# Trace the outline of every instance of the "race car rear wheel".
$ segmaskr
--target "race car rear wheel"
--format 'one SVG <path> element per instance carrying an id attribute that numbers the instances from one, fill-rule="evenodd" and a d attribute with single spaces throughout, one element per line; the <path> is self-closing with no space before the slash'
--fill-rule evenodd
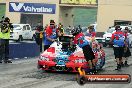
<path id="1" fill-rule="evenodd" d="M 102 68 L 105 64 L 105 58 L 106 57 L 102 58 L 99 60 L 98 58 L 98 62 L 97 62 L 95 67 L 96 67 L 97 70 L 101 70 Z"/>
<path id="2" fill-rule="evenodd" d="M 102 68 L 105 64 L 105 58 L 104 58 L 101 63 L 101 65 L 100 69 L 102 69 Z"/>

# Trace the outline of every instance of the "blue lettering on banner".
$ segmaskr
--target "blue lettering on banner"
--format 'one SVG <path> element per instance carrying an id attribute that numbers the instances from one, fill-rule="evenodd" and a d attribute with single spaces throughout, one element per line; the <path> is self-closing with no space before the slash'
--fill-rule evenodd
<path id="1" fill-rule="evenodd" d="M 56 6 L 56 4 L 50 4 L 36 3 L 22 3 L 14 2 L 10 2 L 9 5 L 9 12 L 19 12 L 32 13 L 44 13 L 51 14 L 55 14 Z"/>

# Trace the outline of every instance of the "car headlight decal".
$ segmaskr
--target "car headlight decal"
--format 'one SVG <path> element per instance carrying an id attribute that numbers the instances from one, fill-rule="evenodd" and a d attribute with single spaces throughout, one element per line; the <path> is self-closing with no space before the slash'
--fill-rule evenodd
<path id="1" fill-rule="evenodd" d="M 86 59 L 77 59 L 73 62 L 78 63 L 82 63 L 87 62 Z"/>
<path id="2" fill-rule="evenodd" d="M 42 56 L 40 56 L 40 59 L 45 61 L 49 61 L 49 58 Z"/>

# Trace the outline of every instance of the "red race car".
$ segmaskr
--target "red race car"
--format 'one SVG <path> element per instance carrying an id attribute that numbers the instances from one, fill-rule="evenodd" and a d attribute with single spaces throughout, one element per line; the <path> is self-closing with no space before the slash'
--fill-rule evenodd
<path id="1" fill-rule="evenodd" d="M 81 67 L 85 69 L 85 68 L 89 68 L 88 65 L 88 64 L 85 59 L 81 48 L 79 48 L 79 46 L 72 44 L 71 39 L 72 41 L 73 37 L 68 35 L 69 36 L 63 36 L 58 39 L 58 41 L 56 41 L 45 51 L 40 55 L 38 62 L 38 69 L 41 69 L 47 71 L 63 71 L 74 72 L 78 72 L 78 68 Z M 96 69 L 100 69 L 104 66 L 105 62 L 105 53 L 102 47 L 96 40 L 89 37 L 87 37 L 85 38 L 89 41 L 92 48 L 95 54 L 95 57 L 94 61 L 96 64 Z"/>

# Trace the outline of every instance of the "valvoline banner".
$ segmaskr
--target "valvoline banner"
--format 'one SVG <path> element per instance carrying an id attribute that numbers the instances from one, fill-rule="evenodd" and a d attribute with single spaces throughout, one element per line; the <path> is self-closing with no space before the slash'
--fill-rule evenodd
<path id="1" fill-rule="evenodd" d="M 19 12 L 32 13 L 44 13 L 51 14 L 55 14 L 56 8 L 56 4 L 51 4 L 37 3 L 23 3 L 19 2 L 21 3 L 17 2 L 10 2 L 9 5 L 9 12 Z"/>

